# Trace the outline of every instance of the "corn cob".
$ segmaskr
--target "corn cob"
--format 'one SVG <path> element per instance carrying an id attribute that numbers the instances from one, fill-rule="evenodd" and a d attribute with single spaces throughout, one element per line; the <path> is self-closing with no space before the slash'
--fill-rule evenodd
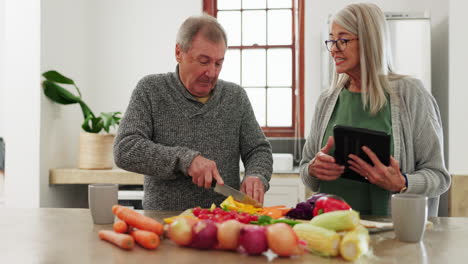
<path id="1" fill-rule="evenodd" d="M 306 223 L 302 223 L 300 224 L 296 224 L 293 228 L 299 238 L 307 242 L 307 249 L 313 253 L 323 256 L 337 256 L 339 251 L 340 236 L 334 231 L 323 228 Z"/>
<path id="2" fill-rule="evenodd" d="M 339 211 L 335 211 L 321 214 L 314 217 L 310 222 L 310 224 L 332 230 L 336 231 L 340 231 L 351 230 L 357 227 L 359 223 L 360 218 L 359 213 L 353 210 L 341 210 Z"/>
<path id="3" fill-rule="evenodd" d="M 353 261 L 357 259 L 362 255 L 367 253 L 369 249 L 369 243 L 370 239 L 369 234 L 367 229 L 361 225 L 345 234 L 341 241 L 340 246 L 340 253 L 343 258 L 348 261 Z"/>

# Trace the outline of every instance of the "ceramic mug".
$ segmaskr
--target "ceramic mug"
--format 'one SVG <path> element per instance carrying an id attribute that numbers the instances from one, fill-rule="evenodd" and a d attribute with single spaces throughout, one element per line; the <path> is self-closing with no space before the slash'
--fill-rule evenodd
<path id="1" fill-rule="evenodd" d="M 114 216 L 112 212 L 112 206 L 118 203 L 118 184 L 89 184 L 88 187 L 88 201 L 89 207 L 93 220 L 94 224 L 112 224 L 114 221 Z"/>
<path id="2" fill-rule="evenodd" d="M 391 200 L 391 211 L 395 234 L 398 240 L 405 242 L 420 242 L 425 232 L 428 214 L 428 199 L 426 196 L 414 194 L 406 194 L 393 194 Z"/>

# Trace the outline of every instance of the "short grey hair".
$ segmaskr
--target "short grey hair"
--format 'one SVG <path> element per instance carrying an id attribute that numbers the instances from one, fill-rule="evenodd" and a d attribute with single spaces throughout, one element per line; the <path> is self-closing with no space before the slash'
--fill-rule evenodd
<path id="1" fill-rule="evenodd" d="M 189 50 L 191 47 L 193 39 L 200 31 L 203 37 L 215 43 L 219 43 L 223 40 L 227 48 L 227 36 L 225 30 L 217 20 L 218 19 L 206 14 L 198 16 L 192 16 L 186 19 L 181 25 L 177 34 L 176 43 L 180 45 L 181 50 L 185 52 Z"/>
<path id="2" fill-rule="evenodd" d="M 383 11 L 376 5 L 372 3 L 356 3 L 347 6 L 341 10 L 333 17 L 331 22 L 340 25 L 348 31 L 358 36 L 359 40 L 360 61 L 361 73 L 361 85 L 363 104 L 364 108 L 368 108 L 373 115 L 385 106 L 387 99 L 384 93 L 392 93 L 389 80 L 403 77 L 394 73 L 392 68 L 391 57 L 391 51 L 388 33 L 388 28 Z M 342 74 L 338 75 L 335 71 L 332 85 L 332 89 L 341 89 L 349 80 L 349 76 Z"/>

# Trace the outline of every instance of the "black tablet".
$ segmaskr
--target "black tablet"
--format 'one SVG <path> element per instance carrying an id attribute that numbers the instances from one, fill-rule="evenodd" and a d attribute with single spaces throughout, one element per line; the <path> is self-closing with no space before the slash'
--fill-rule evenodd
<path id="1" fill-rule="evenodd" d="M 372 150 L 383 164 L 387 166 L 390 164 L 390 145 L 391 137 L 388 133 L 380 131 L 362 128 L 352 127 L 348 126 L 336 125 L 333 130 L 335 143 L 335 151 L 334 156 L 338 164 L 345 166 L 345 171 L 342 177 L 365 182 L 369 182 L 365 178 L 348 168 L 349 167 L 348 160 L 348 154 L 355 154 L 368 163 L 373 164 L 367 154 L 362 150 L 362 146 L 366 146 Z"/>

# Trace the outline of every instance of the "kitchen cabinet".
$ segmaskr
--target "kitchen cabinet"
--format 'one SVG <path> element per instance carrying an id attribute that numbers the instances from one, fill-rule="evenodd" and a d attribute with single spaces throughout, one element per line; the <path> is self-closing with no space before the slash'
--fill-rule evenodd
<path id="1" fill-rule="evenodd" d="M 290 174 L 284 175 L 280 174 L 276 174 L 270 181 L 270 188 L 265 195 L 264 200 L 264 206 L 284 205 L 290 207 L 294 207 L 299 202 L 305 200 L 305 187 L 300 178 L 298 174 Z"/>
<path id="2" fill-rule="evenodd" d="M 468 216 L 468 175 L 452 175 L 452 185 L 449 191 L 449 215 L 457 217 L 464 216 L 464 217 Z"/>

